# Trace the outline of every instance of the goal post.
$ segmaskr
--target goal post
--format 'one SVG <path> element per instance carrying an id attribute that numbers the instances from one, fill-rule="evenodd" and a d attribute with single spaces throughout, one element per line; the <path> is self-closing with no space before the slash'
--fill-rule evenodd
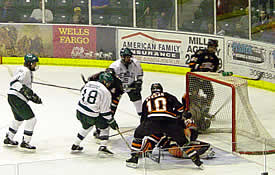
<path id="1" fill-rule="evenodd" d="M 186 75 L 186 99 L 187 107 L 190 111 L 201 133 L 207 133 L 211 132 L 218 133 L 230 133 L 231 135 L 232 151 L 242 154 L 252 154 L 275 153 L 275 141 L 260 122 L 250 103 L 248 93 L 247 84 L 247 80 L 232 76 L 224 76 L 220 73 L 206 72 L 188 72 Z"/>

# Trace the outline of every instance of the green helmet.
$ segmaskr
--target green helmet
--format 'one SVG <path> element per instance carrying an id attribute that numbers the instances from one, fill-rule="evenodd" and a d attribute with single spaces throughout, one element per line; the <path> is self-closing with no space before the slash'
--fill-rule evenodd
<path id="1" fill-rule="evenodd" d="M 24 57 L 24 62 L 27 63 L 39 62 L 39 61 L 38 57 L 33 54 L 26 54 Z"/>
<path id="2" fill-rule="evenodd" d="M 33 54 L 26 54 L 24 57 L 24 66 L 28 67 L 31 71 L 34 71 L 38 69 L 40 67 L 36 64 L 36 65 L 35 67 L 31 66 L 34 65 L 32 64 L 39 62 L 38 57 Z"/>
<path id="3" fill-rule="evenodd" d="M 113 77 L 110 73 L 104 72 L 99 75 L 99 80 L 97 80 L 103 84 L 108 87 L 112 84 L 113 80 Z"/>
<path id="4" fill-rule="evenodd" d="M 129 48 L 122 48 L 120 51 L 120 56 L 123 57 L 128 56 L 132 57 L 133 53 Z"/>

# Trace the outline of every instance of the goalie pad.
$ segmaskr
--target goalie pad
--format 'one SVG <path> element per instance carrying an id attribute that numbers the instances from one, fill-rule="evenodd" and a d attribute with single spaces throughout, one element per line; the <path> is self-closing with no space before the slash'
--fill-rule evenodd
<path id="1" fill-rule="evenodd" d="M 189 158 L 188 154 L 193 150 L 197 152 L 200 158 L 207 159 L 213 158 L 215 157 L 215 153 L 213 149 L 210 145 L 210 144 L 204 142 L 198 141 L 194 141 L 196 142 L 191 142 L 191 144 L 187 147 L 182 149 L 175 144 L 171 145 L 171 146 L 168 150 L 169 153 L 173 156 L 179 158 Z"/>

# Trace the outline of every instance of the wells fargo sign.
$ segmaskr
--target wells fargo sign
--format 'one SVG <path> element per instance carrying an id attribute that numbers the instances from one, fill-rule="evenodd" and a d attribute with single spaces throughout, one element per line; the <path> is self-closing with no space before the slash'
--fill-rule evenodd
<path id="1" fill-rule="evenodd" d="M 74 26 L 53 26 L 53 40 L 54 48 L 53 53 L 54 57 L 75 58 L 75 57 L 80 58 L 93 58 L 93 54 L 96 50 L 96 28 L 92 27 Z"/>

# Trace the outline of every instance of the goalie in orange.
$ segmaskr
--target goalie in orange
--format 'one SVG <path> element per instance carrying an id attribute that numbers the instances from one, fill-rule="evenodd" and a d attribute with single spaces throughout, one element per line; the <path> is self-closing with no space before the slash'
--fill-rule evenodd
<path id="1" fill-rule="evenodd" d="M 186 158 L 191 157 L 189 156 L 195 152 L 199 153 L 200 158 L 204 158 L 209 159 L 214 157 L 215 153 L 212 148 L 210 144 L 205 142 L 199 141 L 197 140 L 198 136 L 197 126 L 191 118 L 189 118 L 185 120 L 186 129 L 184 130 L 186 138 L 191 142 L 183 148 L 181 148 L 174 142 L 172 138 L 166 137 L 164 137 L 159 145 L 159 146 L 163 148 L 167 148 L 169 153 L 176 157 L 181 158 Z"/>

